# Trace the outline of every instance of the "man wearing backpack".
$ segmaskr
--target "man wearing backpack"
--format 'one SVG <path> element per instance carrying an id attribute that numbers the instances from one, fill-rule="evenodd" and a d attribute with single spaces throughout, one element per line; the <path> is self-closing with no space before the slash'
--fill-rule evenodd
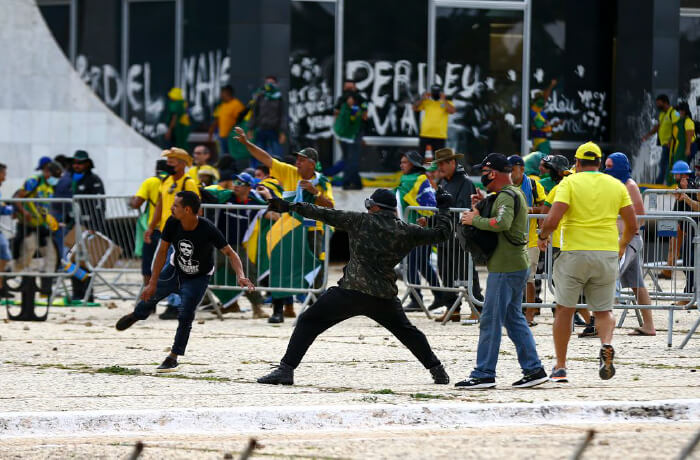
<path id="1" fill-rule="evenodd" d="M 462 213 L 461 224 L 487 232 L 496 232 L 497 244 L 488 258 L 487 267 L 489 272 L 484 303 L 481 316 L 476 366 L 468 379 L 457 383 L 456 387 L 462 389 L 481 389 L 495 387 L 496 366 L 498 357 L 503 326 L 516 347 L 518 360 L 524 375 L 521 379 L 513 383 L 513 387 L 522 388 L 535 386 L 546 382 L 548 378 L 537 353 L 534 338 L 522 311 L 522 296 L 528 275 L 529 261 L 527 252 L 528 206 L 520 189 L 512 184 L 510 174 L 512 167 L 504 155 L 493 153 L 488 155 L 480 165 L 482 183 L 491 196 L 485 200 L 494 200 L 487 216 L 481 216 L 477 204 L 483 199 L 474 194 L 472 201 L 472 210 Z M 489 211 L 487 205 L 483 211 Z"/>

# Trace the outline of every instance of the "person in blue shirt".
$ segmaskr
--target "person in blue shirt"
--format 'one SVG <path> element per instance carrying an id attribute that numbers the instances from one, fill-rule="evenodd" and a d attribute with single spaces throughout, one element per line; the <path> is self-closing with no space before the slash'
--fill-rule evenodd
<path id="1" fill-rule="evenodd" d="M 0 273 L 4 273 L 8 261 L 11 260 L 11 255 L 8 241 L 4 234 L 0 230 Z M 13 207 L 9 205 L 6 205 L 0 201 L 0 216 L 9 215 L 13 214 Z M 4 282 L 4 277 L 0 275 L 0 298 L 9 296 L 9 292 Z M 0 163 L 0 186 L 2 185 L 6 178 L 7 165 Z"/>

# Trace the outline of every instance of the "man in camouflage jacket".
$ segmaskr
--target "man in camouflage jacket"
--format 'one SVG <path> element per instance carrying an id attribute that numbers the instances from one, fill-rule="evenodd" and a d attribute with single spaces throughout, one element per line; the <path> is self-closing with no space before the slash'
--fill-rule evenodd
<path id="1" fill-rule="evenodd" d="M 337 286 L 329 289 L 307 310 L 299 317 L 286 352 L 277 369 L 256 381 L 267 384 L 293 384 L 293 372 L 317 336 L 332 326 L 352 317 L 362 315 L 371 318 L 394 334 L 418 359 L 431 374 L 436 384 L 449 384 L 449 378 L 439 359 L 434 354 L 424 334 L 408 321 L 397 296 L 396 276 L 394 268 L 414 247 L 439 243 L 451 237 L 452 233 L 451 219 L 448 210 L 452 202 L 452 196 L 440 190 L 436 197 L 439 210 L 433 228 L 424 228 L 401 221 L 396 214 L 396 199 L 393 193 L 385 189 L 377 189 L 365 203 L 368 213 L 351 212 L 322 208 L 306 203 L 290 203 L 278 198 L 271 199 L 269 209 L 278 212 L 294 212 L 304 217 L 321 221 L 349 234 L 350 259 Z"/>

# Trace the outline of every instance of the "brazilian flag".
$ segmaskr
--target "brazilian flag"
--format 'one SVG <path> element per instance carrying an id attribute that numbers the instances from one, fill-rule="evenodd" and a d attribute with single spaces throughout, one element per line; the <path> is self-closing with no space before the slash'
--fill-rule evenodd
<path id="1" fill-rule="evenodd" d="M 313 286 L 316 277 L 322 268 L 323 262 L 314 256 L 313 252 L 309 245 L 308 232 L 309 227 L 301 216 L 293 213 L 287 213 L 275 222 L 268 231 L 265 240 L 266 249 L 269 262 L 269 286 L 290 288 L 305 289 Z M 272 292 L 272 298 L 282 298 L 293 294 L 282 292 Z M 309 226 L 314 227 L 316 223 L 312 221 Z"/>

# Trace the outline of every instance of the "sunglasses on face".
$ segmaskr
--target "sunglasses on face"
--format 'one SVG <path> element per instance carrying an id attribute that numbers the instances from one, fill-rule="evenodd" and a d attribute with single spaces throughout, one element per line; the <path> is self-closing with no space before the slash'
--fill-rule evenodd
<path id="1" fill-rule="evenodd" d="M 234 186 L 248 186 L 251 185 L 247 183 L 239 180 L 234 180 L 233 183 Z"/>

